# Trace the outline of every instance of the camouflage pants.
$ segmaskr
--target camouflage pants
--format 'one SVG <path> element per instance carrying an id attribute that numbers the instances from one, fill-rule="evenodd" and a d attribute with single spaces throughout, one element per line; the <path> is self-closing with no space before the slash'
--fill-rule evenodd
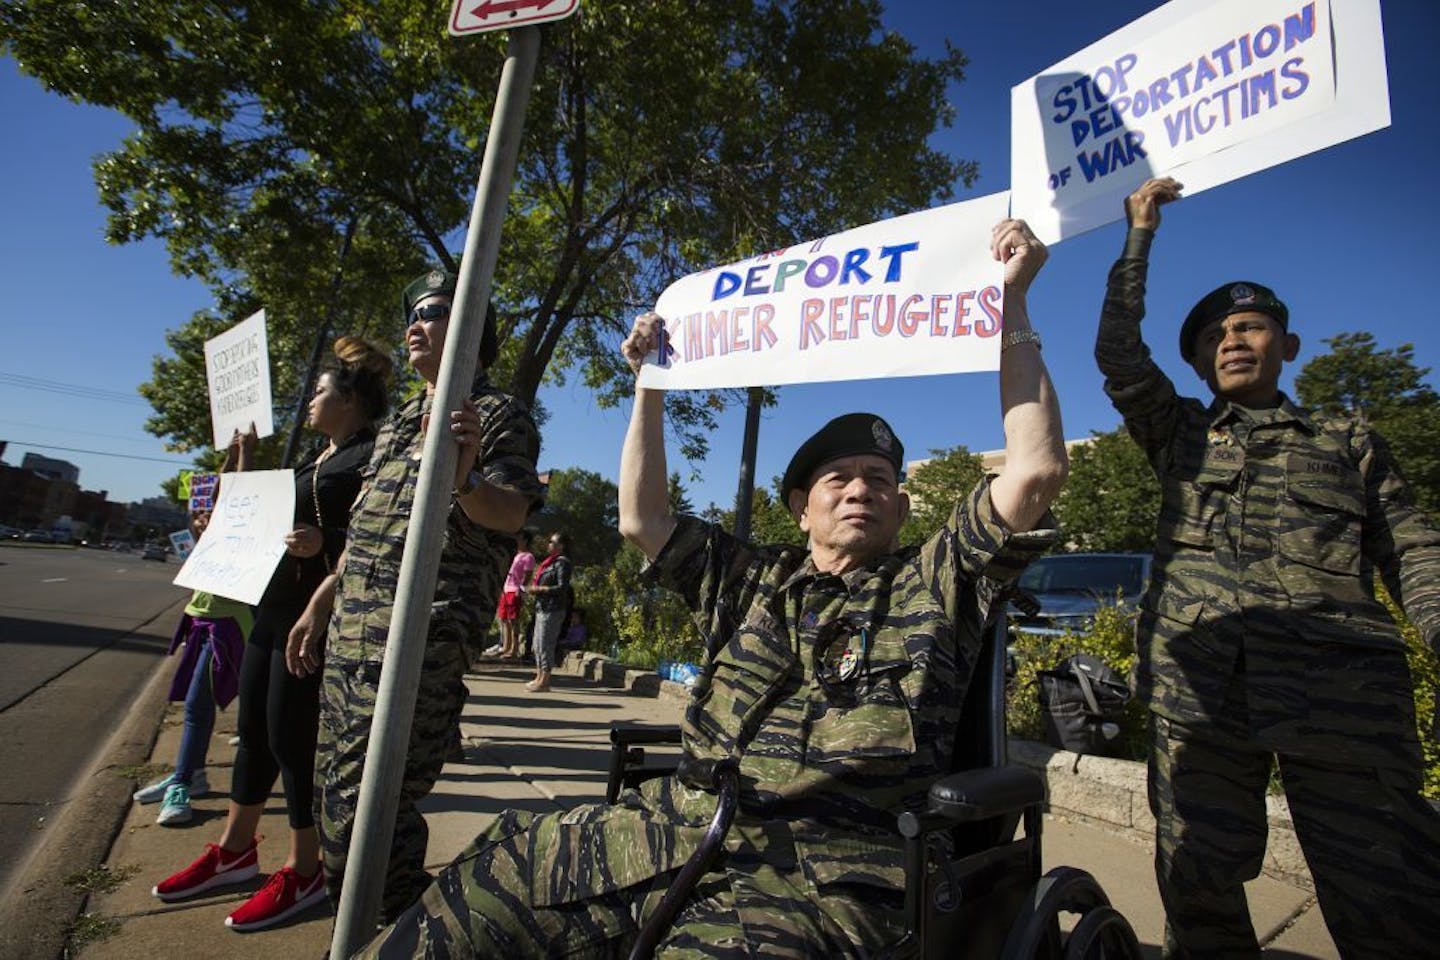
<path id="1" fill-rule="evenodd" d="M 651 915 L 677 871 L 595 897 L 541 907 L 531 906 L 535 855 L 529 834 L 538 818 L 512 810 L 505 813 L 444 870 L 418 903 L 356 956 L 373 960 L 487 958 L 590 958 L 604 960 L 626 956 L 636 940 L 637 922 Z M 754 850 L 729 853 L 725 869 L 707 873 L 657 948 L 655 956 L 679 960 L 686 958 L 855 958 L 873 955 L 877 946 L 894 941 L 897 935 L 896 910 L 882 905 L 886 893 L 873 887 L 828 888 L 818 893 L 800 871 L 769 868 Z M 592 865 L 604 862 L 604 851 L 594 850 Z M 562 816 L 586 815 L 587 807 Z"/>
<path id="2" fill-rule="evenodd" d="M 423 868 L 429 829 L 415 804 L 431 791 L 445 762 L 467 694 L 463 679 L 467 658 L 460 642 L 430 640 L 426 648 L 384 888 L 383 914 L 388 922 L 414 903 L 432 879 Z M 323 676 L 316 770 L 317 824 L 329 898 L 338 906 L 375 707 L 381 671 L 379 663 L 348 662 L 327 655 Z"/>
<path id="3" fill-rule="evenodd" d="M 1440 936 L 1440 816 L 1420 794 L 1420 772 L 1336 765 L 1282 754 L 1277 760 L 1295 830 L 1316 885 L 1317 898 L 1330 932 L 1343 958 L 1403 958 L 1432 956 Z M 1166 957 L 1260 957 L 1242 884 L 1260 874 L 1266 843 L 1266 793 L 1272 754 L 1228 732 L 1197 730 L 1154 716 L 1149 767 L 1150 806 L 1157 820 L 1156 874 L 1167 917 Z"/>

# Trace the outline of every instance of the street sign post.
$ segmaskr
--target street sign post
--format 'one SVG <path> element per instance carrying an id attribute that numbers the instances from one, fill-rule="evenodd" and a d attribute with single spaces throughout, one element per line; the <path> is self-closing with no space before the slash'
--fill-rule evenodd
<path id="1" fill-rule="evenodd" d="M 449 33 L 453 36 L 462 36 L 558 20 L 570 16 L 578 8 L 579 0 L 455 0 L 449 21 Z"/>
<path id="2" fill-rule="evenodd" d="M 425 437 L 410 526 L 404 546 L 382 670 L 330 955 L 333 960 L 349 958 L 373 938 L 382 897 L 404 773 L 457 458 L 457 446 L 448 430 L 430 429 Z M 483 157 L 432 408 L 436 422 L 445 423 L 449 411 L 459 410 L 473 380 L 505 215 L 540 45 L 538 17 L 511 32 Z M 573 11 L 579 0 L 563 0 L 564 16 Z M 496 29 L 520 22 L 518 16 L 505 24 L 468 30 Z M 477 0 L 467 0 L 456 7 L 477 5 Z"/>

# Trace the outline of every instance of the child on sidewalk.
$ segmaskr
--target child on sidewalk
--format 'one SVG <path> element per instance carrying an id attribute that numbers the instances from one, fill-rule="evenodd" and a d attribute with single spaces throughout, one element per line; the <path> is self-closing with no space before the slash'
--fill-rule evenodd
<path id="1" fill-rule="evenodd" d="M 249 605 L 196 590 L 185 609 L 167 654 L 184 647 L 169 694 L 170 702 L 183 700 L 185 705 L 181 742 L 174 772 L 138 790 L 132 797 L 141 805 L 161 801 L 157 824 L 169 826 L 183 824 L 194 818 L 190 797 L 208 791 L 205 765 L 217 707 L 224 710 L 237 695 L 243 650 L 254 621 Z M 220 472 L 246 469 L 256 441 L 253 427 L 244 437 L 236 430 Z M 198 541 L 209 521 L 210 511 L 192 512 L 190 527 Z"/>

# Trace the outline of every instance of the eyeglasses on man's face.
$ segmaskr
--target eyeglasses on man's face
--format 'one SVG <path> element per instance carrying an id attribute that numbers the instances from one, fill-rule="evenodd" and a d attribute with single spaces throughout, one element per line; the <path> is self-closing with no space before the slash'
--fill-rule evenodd
<path id="1" fill-rule="evenodd" d="M 448 318 L 452 307 L 445 303 L 436 302 L 422 305 L 412 310 L 407 321 L 407 326 L 416 322 L 429 322 Z"/>

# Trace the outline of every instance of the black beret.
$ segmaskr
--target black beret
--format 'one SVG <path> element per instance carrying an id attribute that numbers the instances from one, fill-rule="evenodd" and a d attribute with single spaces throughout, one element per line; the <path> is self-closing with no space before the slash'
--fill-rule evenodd
<path id="1" fill-rule="evenodd" d="M 1203 328 L 1210 323 L 1236 313 L 1257 312 L 1269 315 L 1279 323 L 1282 329 L 1288 332 L 1288 309 L 1267 286 L 1248 281 L 1234 281 L 1220 286 L 1200 300 L 1187 315 L 1180 332 L 1180 354 L 1187 363 L 1192 361 L 1194 354 L 1193 343 Z"/>
<path id="2" fill-rule="evenodd" d="M 441 267 L 428 272 L 415 280 L 405 287 L 402 294 L 402 313 L 404 322 L 409 325 L 411 312 L 419 301 L 430 295 L 448 295 L 453 298 L 456 290 L 457 276 Z"/>
<path id="3" fill-rule="evenodd" d="M 879 456 L 891 462 L 899 477 L 903 460 L 903 446 L 886 421 L 877 415 L 857 412 L 840 416 L 832 420 L 803 443 L 792 458 L 783 476 L 781 495 L 785 501 L 792 489 L 807 490 L 811 475 L 823 464 L 841 457 L 868 454 Z"/>

